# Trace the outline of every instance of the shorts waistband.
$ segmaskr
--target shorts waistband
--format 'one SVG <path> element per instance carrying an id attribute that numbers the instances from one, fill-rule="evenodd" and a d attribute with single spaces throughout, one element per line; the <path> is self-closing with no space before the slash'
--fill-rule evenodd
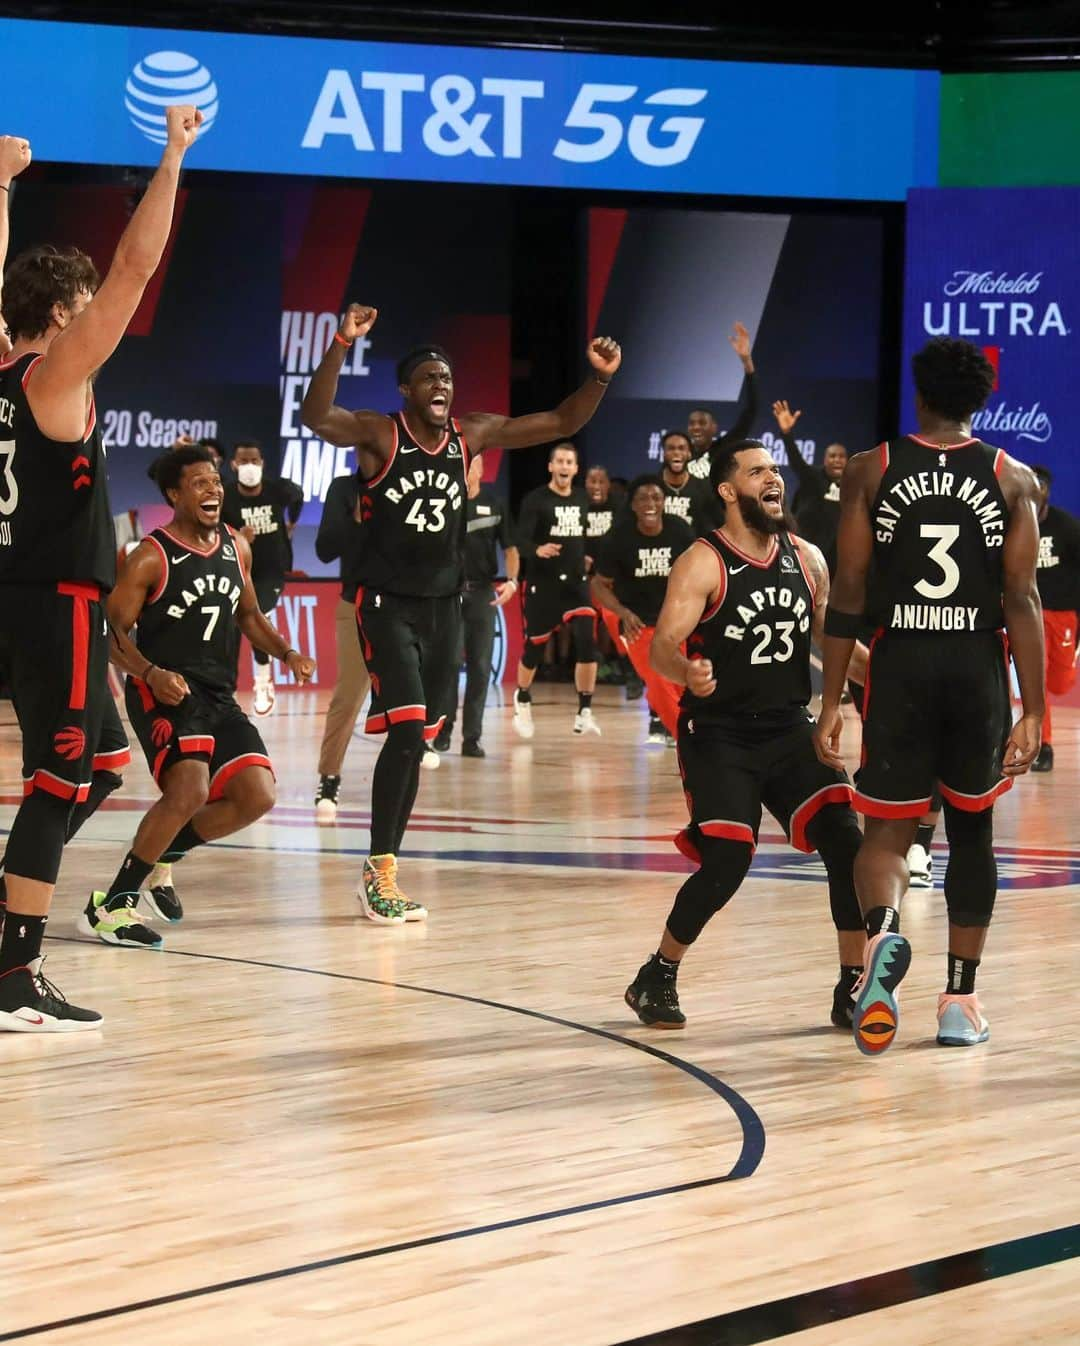
<path id="1" fill-rule="evenodd" d="M 82 598 L 88 601 L 101 602 L 101 589 L 99 585 L 88 582 L 57 582 L 56 591 L 62 595 Z"/>

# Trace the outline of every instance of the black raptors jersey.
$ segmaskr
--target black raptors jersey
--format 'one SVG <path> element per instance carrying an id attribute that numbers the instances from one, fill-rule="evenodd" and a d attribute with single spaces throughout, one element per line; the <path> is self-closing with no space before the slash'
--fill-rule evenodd
<path id="1" fill-rule="evenodd" d="M 34 366 L 43 356 L 28 354 L 0 363 L 0 584 L 29 584 L 74 581 L 94 583 L 106 591 L 114 587 L 116 572 L 116 543 L 108 495 L 104 449 L 93 404 L 84 438 L 67 444 L 51 440 L 37 427 L 24 391 Z"/>
<path id="2" fill-rule="evenodd" d="M 704 614 L 687 643 L 687 656 L 711 660 L 717 687 L 710 697 L 702 699 L 685 690 L 680 704 L 697 715 L 777 714 L 805 707 L 811 698 L 810 665 L 811 628 L 814 605 L 814 588 L 802 554 L 789 534 L 778 533 L 767 561 L 755 561 L 734 547 L 718 529 L 697 541 L 715 551 L 720 563 L 721 579 L 718 599 Z"/>
<path id="3" fill-rule="evenodd" d="M 163 528 L 154 530 L 146 539 L 161 551 L 164 578 L 147 600 L 138 621 L 136 643 L 140 652 L 153 664 L 182 674 L 186 679 L 212 689 L 232 692 L 236 679 L 236 656 L 235 615 L 245 580 L 234 537 L 226 525 L 219 525 L 216 542 L 209 552 L 201 552 Z"/>
<path id="4" fill-rule="evenodd" d="M 908 436 L 880 446 L 883 474 L 871 511 L 875 568 L 870 615 L 875 624 L 891 632 L 967 632 L 1002 628 L 1002 557 L 1009 510 L 997 480 L 1006 454 L 975 439 L 955 446 L 941 446 L 917 436 Z"/>
<path id="5" fill-rule="evenodd" d="M 431 451 L 422 447 L 410 432 L 403 413 L 394 415 L 395 446 L 383 470 L 360 487 L 361 518 L 359 584 L 377 591 L 415 597 L 442 597 L 459 592 L 462 586 L 466 514 L 465 505 L 468 450 L 458 422 L 452 420 L 439 446 Z"/>

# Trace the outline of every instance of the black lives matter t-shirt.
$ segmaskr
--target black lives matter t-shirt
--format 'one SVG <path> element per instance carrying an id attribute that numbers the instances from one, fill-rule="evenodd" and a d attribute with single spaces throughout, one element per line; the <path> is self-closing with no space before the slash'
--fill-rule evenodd
<path id="1" fill-rule="evenodd" d="M 1050 611 L 1080 611 L 1080 521 L 1066 511 L 1049 505 L 1045 518 L 1040 521 L 1040 538 L 1036 577 L 1043 608 Z"/>
<path id="2" fill-rule="evenodd" d="M 620 603 L 636 615 L 648 626 L 655 626 L 663 604 L 670 572 L 675 561 L 694 541 L 693 530 L 679 519 L 665 515 L 660 533 L 654 536 L 641 533 L 634 518 L 622 520 L 603 541 L 596 563 L 597 573 L 612 581 L 615 594 Z"/>
<path id="3" fill-rule="evenodd" d="M 589 501 L 584 489 L 574 487 L 565 497 L 545 485 L 533 490 L 524 498 L 518 524 L 519 547 L 527 563 L 529 576 L 532 581 L 549 579 L 559 581 L 584 579 L 586 572 L 587 521 Z M 559 544 L 560 552 L 554 557 L 537 557 L 535 548 L 550 542 Z"/>
<path id="4" fill-rule="evenodd" d="M 292 563 L 292 550 L 286 522 L 295 522 L 303 503 L 303 491 L 289 479 L 264 479 L 257 494 L 243 494 L 235 481 L 225 485 L 222 520 L 238 531 L 250 526 L 254 535 L 250 543 L 252 552 L 252 577 L 254 581 L 270 580 L 282 582 Z"/>

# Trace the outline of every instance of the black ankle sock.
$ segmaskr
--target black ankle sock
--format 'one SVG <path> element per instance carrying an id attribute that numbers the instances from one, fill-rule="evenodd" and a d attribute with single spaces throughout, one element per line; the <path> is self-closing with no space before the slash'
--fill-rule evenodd
<path id="1" fill-rule="evenodd" d="M 162 862 L 171 863 L 181 860 L 190 850 L 207 843 L 195 830 L 190 820 L 180 831 L 163 853 L 161 857 Z"/>
<path id="2" fill-rule="evenodd" d="M 654 956 L 654 962 L 657 969 L 663 977 L 674 980 L 676 978 L 680 964 L 680 960 L 671 960 L 664 958 L 658 951 Z"/>
<path id="3" fill-rule="evenodd" d="M 915 844 L 919 845 L 929 853 L 932 843 L 935 829 L 935 825 L 931 824 L 919 824 L 916 833 Z"/>
<path id="4" fill-rule="evenodd" d="M 0 941 L 0 974 L 26 965 L 39 956 L 47 917 L 8 912 Z"/>
<path id="5" fill-rule="evenodd" d="M 871 910 L 865 917 L 865 927 L 868 938 L 872 938 L 880 933 L 887 932 L 895 934 L 899 932 L 900 923 L 898 911 L 890 907 L 880 906 Z"/>
<path id="6" fill-rule="evenodd" d="M 527 704 L 531 703 L 531 689 L 527 688 L 523 688 L 519 686 L 516 690 L 517 701 L 522 704 Z"/>
<path id="7" fill-rule="evenodd" d="M 579 708 L 579 712 L 586 710 L 591 709 L 592 696 L 592 692 L 582 692 L 578 691 Z"/>
<path id="8" fill-rule="evenodd" d="M 839 970 L 839 980 L 848 990 L 852 986 L 862 974 L 864 970 L 861 965 L 847 965 L 841 964 Z"/>
<path id="9" fill-rule="evenodd" d="M 981 959 L 964 959 L 955 955 L 950 952 L 948 956 L 948 975 L 946 989 L 946 993 L 958 995 L 969 995 L 974 993 L 976 975 Z"/>
<path id="10" fill-rule="evenodd" d="M 142 884 L 154 868 L 154 862 L 145 862 L 129 851 L 107 893 L 105 907 L 109 910 L 116 910 L 124 906 L 134 907 Z"/>

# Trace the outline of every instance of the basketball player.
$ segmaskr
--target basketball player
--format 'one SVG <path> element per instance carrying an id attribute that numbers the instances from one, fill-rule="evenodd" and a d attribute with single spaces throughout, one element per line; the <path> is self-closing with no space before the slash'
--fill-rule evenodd
<path id="1" fill-rule="evenodd" d="M 303 491 L 292 480 L 266 476 L 261 448 L 255 440 L 240 440 L 234 447 L 232 464 L 235 480 L 224 487 L 223 521 L 242 534 L 252 550 L 251 578 L 261 612 L 267 617 L 273 612 L 285 584 L 285 576 L 292 566 L 291 536 L 303 508 Z M 256 648 L 253 652 L 255 667 L 253 710 L 258 715 L 268 715 L 274 707 L 275 693 L 270 670 L 270 655 Z"/>
<path id="2" fill-rule="evenodd" d="M 994 387 L 995 371 L 980 349 L 968 342 L 941 337 L 930 341 L 912 360 L 919 431 L 852 458 L 842 480 L 837 572 L 826 627 L 823 703 L 815 739 L 821 762 L 839 768 L 840 696 L 855 633 L 867 605 L 867 572 L 874 567 L 869 614 L 880 630 L 873 644 L 864 706 L 863 761 L 854 805 L 866 816 L 865 839 L 856 864 L 856 882 L 869 940 L 866 967 L 855 1005 L 855 1042 L 863 1054 L 878 1055 L 894 1041 L 898 1022 L 896 990 L 910 963 L 910 948 L 899 932 L 899 906 L 909 881 L 906 857 L 939 782 L 950 852 L 943 886 L 949 917 L 948 977 L 938 1004 L 938 1044 L 967 1047 L 987 1040 L 989 1029 L 975 993 L 975 980 L 996 895 L 996 867 L 993 849 L 993 802 L 1035 760 L 1045 708 L 1043 628 L 1035 576 L 1038 553 L 1037 482 L 1028 468 L 971 436 L 971 421 Z M 1011 731 L 1007 653 L 1012 648 L 1024 712 Z"/>
<path id="3" fill-rule="evenodd" d="M 1047 467 L 1037 466 L 1033 469 L 1039 488 L 1039 526 L 1040 532 L 1037 580 L 1043 611 L 1047 691 L 1058 696 L 1066 694 L 1075 683 L 1077 674 L 1077 623 L 1080 604 L 1080 521 L 1064 510 L 1049 504 L 1053 477 Z M 1042 729 L 1042 744 L 1031 769 L 1039 774 L 1052 771 L 1054 762 L 1050 703 L 1048 699 Z"/>
<path id="4" fill-rule="evenodd" d="M 836 536 L 840 513 L 840 481 L 849 457 L 846 447 L 838 442 L 826 446 L 820 467 L 815 467 L 804 459 L 793 436 L 794 427 L 802 415 L 801 410 L 791 411 L 786 401 L 777 400 L 772 408 L 787 454 L 789 464 L 800 485 L 793 506 L 800 534 L 816 545 L 825 556 L 831 576 L 835 573 L 836 555 Z"/>
<path id="5" fill-rule="evenodd" d="M 678 1030 L 687 1022 L 679 1004 L 676 979 L 681 960 L 712 917 L 732 898 L 750 869 L 764 805 L 783 828 L 796 850 L 819 853 L 828 872 L 830 904 L 839 945 L 840 975 L 833 994 L 832 1023 L 851 1028 L 851 991 L 862 968 L 865 941 L 852 874 L 861 834 L 850 804 L 852 789 L 842 767 L 825 767 L 816 758 L 807 706 L 811 696 L 810 644 L 821 637 L 830 580 L 820 551 L 789 532 L 781 472 L 759 440 L 730 441 L 712 458 L 711 479 L 725 511 L 725 524 L 687 550 L 674 565 L 652 643 L 651 662 L 657 673 L 684 687 L 678 729 L 679 760 L 691 818 L 675 845 L 699 865 L 677 894 L 657 951 L 640 969 L 624 998 L 645 1025 Z M 853 660 L 853 674 L 861 678 L 864 649 Z"/>
<path id="6" fill-rule="evenodd" d="M 601 608 L 618 647 L 625 650 L 648 690 L 650 709 L 655 712 L 670 735 L 675 736 L 681 689 L 658 673 L 650 664 L 649 653 L 673 562 L 695 541 L 691 529 L 682 521 L 665 513 L 663 491 L 659 477 L 644 475 L 630 483 L 627 494 L 630 515 L 620 520 L 604 540 L 596 560 L 591 584 L 593 601 Z"/>
<path id="7" fill-rule="evenodd" d="M 439 733 L 449 680 L 456 676 L 465 529 L 466 473 L 470 456 L 490 445 L 510 449 L 530 447 L 575 433 L 594 413 L 621 359 L 618 344 L 607 338 L 593 339 L 586 352 L 592 371 L 585 383 L 554 410 L 516 418 L 472 412 L 458 422 L 450 417 L 454 386 L 449 356 L 442 349 L 428 346 L 412 351 L 399 362 L 397 376 L 405 407 L 393 416 L 341 408 L 332 404 L 342 363 L 354 340 L 369 333 L 377 318 L 377 310 L 352 304 L 310 384 L 302 408 L 303 423 L 331 444 L 355 447 L 363 486 L 360 500 L 362 552 L 356 606 L 362 644 L 374 691 L 367 729 L 388 734 L 373 773 L 371 853 L 364 864 L 359 896 L 366 917 L 393 925 L 427 916 L 421 904 L 410 902 L 397 886 L 397 856 L 416 795 L 424 745 Z"/>
<path id="8" fill-rule="evenodd" d="M 601 734 L 591 708 L 598 668 L 595 628 L 596 613 L 591 604 L 588 586 L 588 551 L 586 540 L 589 500 L 585 492 L 573 483 L 578 470 L 578 453 L 573 443 L 561 442 L 549 450 L 549 483 L 530 492 L 524 499 L 518 523 L 519 549 L 527 567 L 524 609 L 525 647 L 518 668 L 513 704 L 513 728 L 520 737 L 531 740 L 535 731 L 531 708 L 531 688 L 547 642 L 561 625 L 569 625 L 573 642 L 578 709 L 573 724 L 574 735 Z"/>
<path id="9" fill-rule="evenodd" d="M 170 231 L 180 168 L 203 117 L 190 105 L 166 109 L 167 142 L 159 166 L 119 242 L 109 271 L 100 286 L 91 260 L 79 251 L 37 246 L 22 253 L 8 268 L 3 297 L 4 317 L 14 345 L 0 369 L 0 657 L 9 670 L 23 745 L 24 798 L 12 824 L 7 853 L 7 918 L 0 944 L 0 1029 L 45 1032 L 98 1028 L 103 1016 L 70 1004 L 40 977 L 40 946 L 64 847 L 80 805 L 97 805 L 119 781 L 111 767 L 128 753 L 107 685 L 108 629 L 103 601 L 115 580 L 116 552 L 101 436 L 90 381 L 115 350 L 158 266 Z"/>
<path id="10" fill-rule="evenodd" d="M 711 453 L 719 451 L 725 441 L 732 443 L 740 440 L 749 434 L 757 412 L 758 398 L 755 368 L 751 353 L 751 344 L 748 331 L 741 322 L 736 322 L 729 341 L 744 367 L 746 403 L 730 430 L 720 436 L 715 418 L 711 412 L 702 408 L 693 409 L 688 416 L 687 434 L 693 449 L 693 459 L 689 466 L 690 475 L 708 482 L 710 478 Z"/>
<path id="11" fill-rule="evenodd" d="M 692 457 L 692 447 L 688 436 L 680 431 L 669 431 L 662 438 L 663 468 L 661 474 L 665 513 L 680 520 L 690 527 L 696 537 L 706 534 L 720 522 L 719 513 L 709 482 L 689 474 L 688 468 Z"/>
<path id="12" fill-rule="evenodd" d="M 180 447 L 161 461 L 157 480 L 163 497 L 175 510 L 171 522 L 145 538 L 127 560 L 107 604 L 109 623 L 122 636 L 137 626 L 136 644 L 118 641 L 112 659 L 128 676 L 124 693 L 129 717 L 162 794 L 141 821 L 131 848 L 108 890 L 93 892 L 78 922 L 79 931 L 120 947 L 160 948 L 161 936 L 138 920 L 136 909 L 142 889 L 158 860 L 174 864 L 199 845 L 227 836 L 258 819 L 272 807 L 275 794 L 271 764 L 259 734 L 235 701 L 236 670 L 234 624 L 256 647 L 281 660 L 302 684 L 310 679 L 315 661 L 292 650 L 262 615 L 251 577 L 251 548 L 246 540 L 222 522 L 223 487 L 210 449 L 195 445 Z M 182 919 L 183 909 L 170 885 L 166 899 L 152 902 L 156 913 L 170 922 Z"/>

